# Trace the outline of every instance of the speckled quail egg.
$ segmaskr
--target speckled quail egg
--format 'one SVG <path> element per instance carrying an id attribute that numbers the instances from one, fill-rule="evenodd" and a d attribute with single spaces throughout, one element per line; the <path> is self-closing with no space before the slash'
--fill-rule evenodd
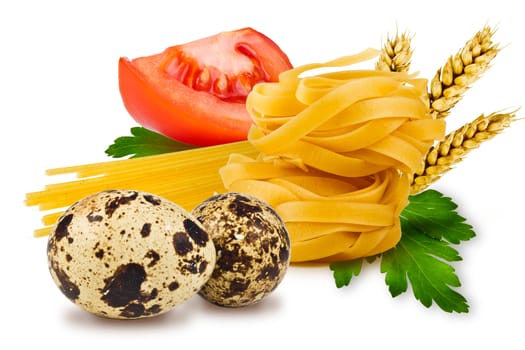
<path id="1" fill-rule="evenodd" d="M 124 319 L 132 319 L 155 316 L 166 312 L 195 295 L 210 277 L 215 266 L 216 254 L 212 240 L 201 224 L 189 213 L 174 203 L 152 194 L 138 191 L 120 190 L 107 190 L 85 197 L 68 208 L 59 219 L 48 239 L 48 263 L 52 278 L 66 297 L 85 310 L 102 317 Z"/>
<path id="2" fill-rule="evenodd" d="M 212 238 L 217 252 L 217 261 L 212 276 L 199 292 L 202 297 L 214 304 L 227 307 L 239 307 L 257 303 L 270 294 L 278 285 L 284 277 L 290 262 L 290 239 L 284 223 L 275 211 L 265 202 L 250 195 L 232 192 L 216 195 L 204 201 L 191 212 L 203 225 Z"/>

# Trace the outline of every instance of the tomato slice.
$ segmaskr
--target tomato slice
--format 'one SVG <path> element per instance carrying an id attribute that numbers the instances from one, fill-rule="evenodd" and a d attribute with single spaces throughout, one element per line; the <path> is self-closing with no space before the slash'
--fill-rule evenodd
<path id="1" fill-rule="evenodd" d="M 272 81 L 277 81 L 280 72 L 293 68 L 287 56 L 270 38 L 250 28 L 244 28 L 234 31 L 224 32 L 202 39 L 168 48 L 162 53 L 130 60 L 123 57 L 119 59 L 119 88 L 124 105 L 132 117 L 142 126 L 176 140 L 194 145 L 205 146 L 245 140 L 252 121 L 245 107 L 246 97 L 256 83 Z"/>

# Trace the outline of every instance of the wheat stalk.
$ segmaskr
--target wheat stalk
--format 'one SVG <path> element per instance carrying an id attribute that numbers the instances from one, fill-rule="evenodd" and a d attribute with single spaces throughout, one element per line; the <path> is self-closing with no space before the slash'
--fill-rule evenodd
<path id="1" fill-rule="evenodd" d="M 431 114 L 436 118 L 442 118 L 447 116 L 449 112 L 459 101 L 472 84 L 482 76 L 490 66 L 491 61 L 495 58 L 499 51 L 498 44 L 492 42 L 492 38 L 495 32 L 491 27 L 485 26 L 470 39 L 459 52 L 449 58 L 443 67 L 439 69 L 429 85 L 429 94 L 431 110 Z"/>
<path id="2" fill-rule="evenodd" d="M 480 144 L 492 138 L 508 127 L 515 117 L 515 111 L 508 113 L 494 113 L 487 116 L 481 115 L 473 121 L 454 131 L 449 134 L 441 141 L 432 147 L 426 155 L 423 169 L 412 177 L 411 192 L 413 194 L 420 192 L 437 180 L 459 162 L 472 150 L 480 146 Z"/>
<path id="3" fill-rule="evenodd" d="M 380 55 L 376 64 L 376 69 L 382 71 L 402 72 L 406 72 L 409 70 L 413 51 L 411 48 L 411 37 L 406 32 L 401 34 L 396 33 L 395 37 L 392 38 L 388 37 L 386 42 L 383 46 Z"/>

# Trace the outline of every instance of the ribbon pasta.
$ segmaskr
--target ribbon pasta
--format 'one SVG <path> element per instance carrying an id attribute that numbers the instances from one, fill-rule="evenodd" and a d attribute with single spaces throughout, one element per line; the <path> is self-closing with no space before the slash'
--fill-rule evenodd
<path id="1" fill-rule="evenodd" d="M 292 262 L 348 260 L 377 254 L 392 248 L 401 238 L 399 215 L 408 202 L 409 178 L 423 162 L 424 156 L 435 140 L 443 138 L 445 131 L 445 121 L 433 119 L 428 112 L 426 81 L 405 73 L 358 70 L 343 70 L 307 76 L 308 71 L 319 68 L 340 68 L 372 58 L 378 53 L 374 50 L 366 50 L 356 55 L 343 57 L 326 63 L 305 65 L 282 73 L 278 82 L 257 84 L 249 95 L 245 105 L 255 121 L 247 139 L 260 153 L 254 157 L 234 153 L 219 171 L 226 190 L 248 193 L 267 201 L 285 221 L 292 243 Z"/>

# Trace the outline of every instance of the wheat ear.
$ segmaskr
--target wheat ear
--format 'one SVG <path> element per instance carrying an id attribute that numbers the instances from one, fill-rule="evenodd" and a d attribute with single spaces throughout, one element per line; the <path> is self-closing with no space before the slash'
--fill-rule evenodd
<path id="1" fill-rule="evenodd" d="M 459 162 L 472 150 L 480 146 L 480 144 L 492 138 L 508 127 L 515 117 L 515 111 L 508 113 L 494 113 L 487 116 L 482 115 L 455 131 L 448 134 L 445 138 L 430 149 L 426 156 L 423 170 L 419 174 L 415 174 L 412 180 L 411 189 L 412 194 L 419 193 L 431 184 L 437 180 Z"/>
<path id="2" fill-rule="evenodd" d="M 406 32 L 401 34 L 396 33 L 395 37 L 387 37 L 387 41 L 383 46 L 380 55 L 376 64 L 376 69 L 381 71 L 404 72 L 409 71 L 413 51 L 411 48 L 411 37 Z"/>
<path id="3" fill-rule="evenodd" d="M 436 118 L 442 118 L 448 115 L 450 110 L 456 105 L 471 85 L 482 76 L 490 66 L 491 61 L 495 58 L 499 51 L 498 44 L 493 42 L 492 38 L 495 32 L 492 28 L 486 26 L 471 38 L 457 54 L 450 57 L 442 68 L 439 69 L 429 85 L 429 94 L 431 110 L 431 114 Z"/>

